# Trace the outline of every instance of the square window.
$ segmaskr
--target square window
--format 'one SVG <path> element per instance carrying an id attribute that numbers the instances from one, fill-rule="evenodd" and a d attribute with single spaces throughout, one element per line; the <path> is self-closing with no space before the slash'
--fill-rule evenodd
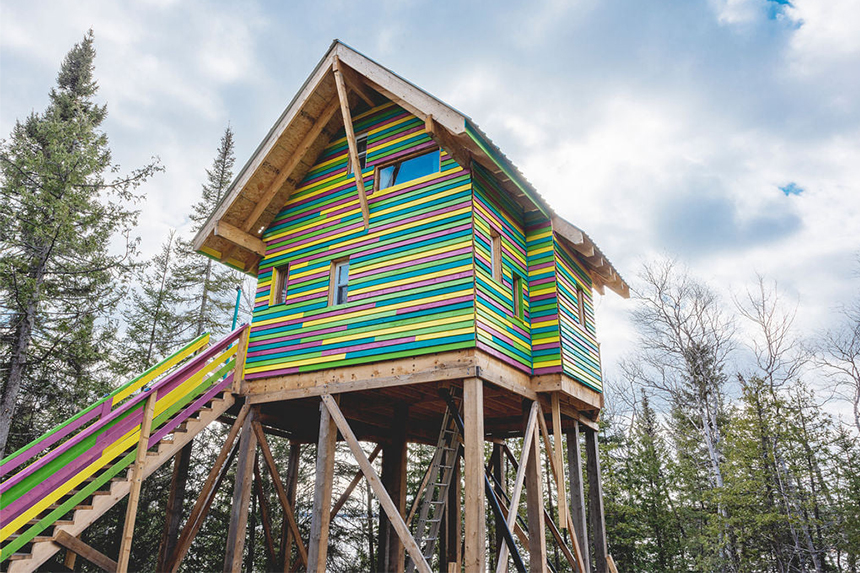
<path id="1" fill-rule="evenodd" d="M 289 264 L 285 264 L 274 268 L 272 272 L 273 272 L 270 300 L 270 305 L 285 304 L 288 287 Z"/>
<path id="2" fill-rule="evenodd" d="M 338 305 L 346 303 L 348 298 L 348 285 L 349 263 L 348 259 L 337 261 L 332 262 L 332 267 L 330 283 L 329 301 L 330 305 Z"/>

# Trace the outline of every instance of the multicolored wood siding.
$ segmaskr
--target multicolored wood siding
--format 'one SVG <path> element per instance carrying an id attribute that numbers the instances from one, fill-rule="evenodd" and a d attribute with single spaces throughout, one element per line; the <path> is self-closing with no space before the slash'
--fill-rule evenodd
<path id="1" fill-rule="evenodd" d="M 563 372 L 595 390 L 602 391 L 599 348 L 596 339 L 591 279 L 567 247 L 556 238 L 555 249 L 558 301 L 558 309 L 563 367 Z M 580 294 L 583 298 L 585 325 L 580 322 L 578 300 Z"/>
<path id="2" fill-rule="evenodd" d="M 475 346 L 475 325 L 472 220 L 471 175 L 443 152 L 440 172 L 369 194 L 370 226 L 365 232 L 354 177 L 347 173 L 348 145 L 342 129 L 333 139 L 263 235 L 268 253 L 261 263 L 246 371 L 247 379 L 253 379 Z M 391 102 L 353 117 L 356 134 L 368 133 L 367 163 L 363 173 L 366 189 L 373 189 L 374 166 L 437 147 L 425 131 L 423 122 Z M 330 307 L 328 297 L 331 261 L 349 258 L 349 296 L 347 304 Z M 272 268 L 290 265 L 285 304 L 269 306 Z"/>
<path id="3" fill-rule="evenodd" d="M 475 165 L 473 171 L 475 244 L 475 268 L 477 325 L 477 346 L 501 360 L 530 374 L 532 369 L 531 329 L 530 325 L 527 248 L 523 211 L 498 184 L 496 180 L 482 167 Z M 501 277 L 493 279 L 491 265 L 493 232 L 499 236 L 501 244 Z M 521 277 L 523 319 L 515 315 L 514 294 L 515 275 Z"/>
<path id="4" fill-rule="evenodd" d="M 562 372 L 562 364 L 558 307 L 558 291 L 556 283 L 556 275 L 553 232 L 550 220 L 538 212 L 528 214 L 527 223 L 527 238 L 529 282 L 531 306 L 531 320 L 533 367 L 533 373 L 537 375 Z"/>
<path id="5" fill-rule="evenodd" d="M 370 214 L 369 230 L 364 229 L 354 177 L 348 173 L 348 149 L 344 132 L 337 133 L 263 235 L 268 251 L 261 264 L 246 369 L 248 380 L 471 347 L 477 347 L 526 373 L 541 374 L 564 372 L 597 390 L 601 389 L 598 350 L 595 342 L 590 280 L 572 255 L 554 237 L 549 218 L 537 211 L 525 213 L 491 174 L 478 164 L 465 170 L 442 150 L 441 171 L 374 192 L 375 167 L 438 147 L 425 131 L 423 122 L 391 101 L 353 117 L 356 135 L 367 134 L 367 163 L 363 172 Z M 349 259 L 348 302 L 333 306 L 329 298 L 332 264 Z M 576 284 L 585 288 L 588 319 L 584 332 L 577 323 Z M 492 235 L 501 237 L 501 278 L 494 280 L 491 267 Z M 287 275 L 285 300 L 278 305 L 271 286 L 278 283 L 274 269 Z M 513 288 L 517 275 L 522 285 L 522 319 L 516 314 Z"/>

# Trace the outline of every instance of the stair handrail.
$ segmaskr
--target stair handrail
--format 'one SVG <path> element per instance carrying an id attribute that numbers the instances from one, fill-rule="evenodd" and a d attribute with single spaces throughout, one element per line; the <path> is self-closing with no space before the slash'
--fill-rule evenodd
<path id="1" fill-rule="evenodd" d="M 104 406 L 110 399 L 110 410 L 134 392 L 147 384 L 209 343 L 210 333 L 203 333 L 180 349 L 134 378 L 120 386 L 39 437 L 0 460 L 0 478 L 29 460 L 46 450 L 71 433 L 96 417 L 106 413 L 98 409 Z"/>

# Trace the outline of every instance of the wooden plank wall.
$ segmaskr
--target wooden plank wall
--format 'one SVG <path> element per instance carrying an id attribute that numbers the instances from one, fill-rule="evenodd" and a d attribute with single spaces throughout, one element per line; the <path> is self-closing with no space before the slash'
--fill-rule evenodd
<path id="1" fill-rule="evenodd" d="M 531 339 L 529 311 L 527 248 L 522 208 L 517 205 L 486 170 L 475 164 L 473 171 L 475 240 L 475 263 L 477 326 L 477 346 L 507 363 L 530 374 L 532 370 Z M 490 265 L 492 244 L 490 235 L 493 230 L 501 237 L 502 266 L 501 283 L 493 279 Z M 523 291 L 524 321 L 514 315 L 513 284 L 515 273 L 522 277 Z"/>
<path id="2" fill-rule="evenodd" d="M 333 139 L 264 234 L 268 253 L 261 263 L 245 378 L 253 379 L 475 346 L 472 233 L 472 199 L 470 174 L 443 152 L 442 172 L 369 194 L 370 230 L 364 230 L 354 177 L 347 174 L 348 150 L 343 129 Z M 424 130 L 424 122 L 390 102 L 354 116 L 355 134 L 369 133 L 365 187 L 372 190 L 375 165 L 421 150 L 430 150 L 437 147 Z M 346 257 L 350 260 L 348 303 L 337 307 L 327 305 L 331 261 Z M 268 306 L 273 267 L 290 263 L 286 304 Z"/>
<path id="3" fill-rule="evenodd" d="M 591 279 L 577 262 L 568 248 L 556 239 L 555 245 L 559 319 L 563 362 L 563 372 L 597 391 L 602 391 L 599 349 L 596 337 Z M 584 298 L 585 324 L 580 324 L 577 303 L 577 286 L 581 287 Z"/>
<path id="4" fill-rule="evenodd" d="M 562 364 L 558 310 L 558 291 L 556 283 L 556 275 L 553 233 L 550 220 L 538 211 L 527 215 L 527 240 L 531 310 L 531 319 L 533 371 L 536 375 L 562 372 Z"/>

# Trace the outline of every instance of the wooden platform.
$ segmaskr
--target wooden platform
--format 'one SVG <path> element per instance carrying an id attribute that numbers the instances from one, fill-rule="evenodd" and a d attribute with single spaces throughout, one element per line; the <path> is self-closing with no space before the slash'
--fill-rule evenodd
<path id="1" fill-rule="evenodd" d="M 260 405 L 261 422 L 269 428 L 283 431 L 293 440 L 299 442 L 316 442 L 319 428 L 319 396 L 325 393 L 340 395 L 341 405 L 359 439 L 383 443 L 389 442 L 391 422 L 397 408 L 408 407 L 407 441 L 432 444 L 436 442 L 445 405 L 439 394 L 440 389 L 450 387 L 462 388 L 462 379 L 474 377 L 484 380 L 484 429 L 487 440 L 523 436 L 522 399 L 541 400 L 545 412 L 550 412 L 550 393 L 559 392 L 562 417 L 562 429 L 567 430 L 577 422 L 595 428 L 603 400 L 603 396 L 563 374 L 530 376 L 477 349 L 467 349 L 366 365 L 275 377 L 247 382 L 241 390 L 250 403 Z"/>

